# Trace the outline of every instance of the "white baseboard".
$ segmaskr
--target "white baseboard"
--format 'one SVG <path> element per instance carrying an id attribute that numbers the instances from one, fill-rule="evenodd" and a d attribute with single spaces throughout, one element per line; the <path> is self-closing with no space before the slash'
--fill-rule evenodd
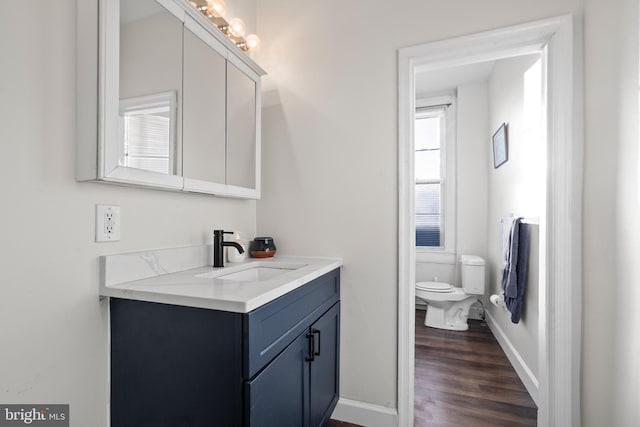
<path id="1" fill-rule="evenodd" d="M 488 310 L 486 312 L 486 320 L 490 328 L 507 357 L 530 395 L 539 408 L 538 397 L 538 392 L 539 388 L 538 383 L 538 379 L 534 376 L 532 372 L 511 342 L 504 333 Z"/>
<path id="2" fill-rule="evenodd" d="M 333 419 L 368 427 L 397 427 L 398 421 L 398 416 L 397 409 L 353 400 L 344 398 L 340 398 L 332 415 Z"/>

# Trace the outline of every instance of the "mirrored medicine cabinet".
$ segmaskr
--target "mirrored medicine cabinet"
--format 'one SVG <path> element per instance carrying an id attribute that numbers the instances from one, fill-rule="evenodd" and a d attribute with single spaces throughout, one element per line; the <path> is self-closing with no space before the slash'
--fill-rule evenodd
<path id="1" fill-rule="evenodd" d="M 93 0 L 78 3 L 78 134 L 77 179 L 242 198 L 260 198 L 260 77 L 266 73 L 185 0 Z"/>

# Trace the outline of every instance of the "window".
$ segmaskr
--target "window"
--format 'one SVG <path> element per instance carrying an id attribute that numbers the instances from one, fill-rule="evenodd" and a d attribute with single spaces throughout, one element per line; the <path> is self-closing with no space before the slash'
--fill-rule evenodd
<path id="1" fill-rule="evenodd" d="M 175 129 L 176 113 L 175 109 L 176 101 L 176 96 L 174 92 L 168 92 L 148 96 L 121 100 L 120 108 L 122 140 L 120 158 L 120 165 L 145 170 L 166 174 L 174 174 Z"/>
<path id="2" fill-rule="evenodd" d="M 416 244 L 419 252 L 453 253 L 455 240 L 455 129 L 455 110 L 453 97 L 418 100 L 416 110 L 414 131 L 415 139 L 415 204 Z"/>

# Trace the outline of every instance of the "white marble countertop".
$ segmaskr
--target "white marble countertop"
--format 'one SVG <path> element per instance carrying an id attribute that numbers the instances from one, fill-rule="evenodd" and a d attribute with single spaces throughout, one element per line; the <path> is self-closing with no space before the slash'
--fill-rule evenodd
<path id="1" fill-rule="evenodd" d="M 199 252 L 205 250 L 205 255 L 199 253 L 197 259 L 206 259 L 210 247 L 196 247 L 134 253 L 101 257 L 101 266 L 100 295 L 104 296 L 204 308 L 243 313 L 249 312 L 341 266 L 343 261 L 339 258 L 323 258 L 278 256 L 267 259 L 256 259 L 252 258 L 240 263 L 227 263 L 225 267 L 215 268 L 210 266 L 190 268 L 197 260 L 184 261 L 184 250 Z M 260 269 L 268 277 L 235 277 L 227 275 L 257 268 L 250 273 L 256 274 Z M 175 255 L 178 250 L 180 255 L 172 259 L 171 255 Z M 189 268 L 180 271 L 181 266 Z M 275 272 L 275 277 L 269 277 Z"/>

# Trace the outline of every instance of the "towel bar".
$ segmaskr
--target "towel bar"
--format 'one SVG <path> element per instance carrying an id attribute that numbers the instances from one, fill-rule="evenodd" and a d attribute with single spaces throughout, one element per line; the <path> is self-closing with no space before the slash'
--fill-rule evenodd
<path id="1" fill-rule="evenodd" d="M 539 216 L 532 216 L 530 217 L 520 217 L 523 218 L 522 222 L 526 224 L 532 224 L 537 225 L 541 222 Z M 508 220 L 509 221 L 513 220 L 514 217 L 518 217 L 519 216 L 515 216 L 511 215 L 512 216 L 504 216 L 500 218 L 500 222 L 503 223 Z"/>

